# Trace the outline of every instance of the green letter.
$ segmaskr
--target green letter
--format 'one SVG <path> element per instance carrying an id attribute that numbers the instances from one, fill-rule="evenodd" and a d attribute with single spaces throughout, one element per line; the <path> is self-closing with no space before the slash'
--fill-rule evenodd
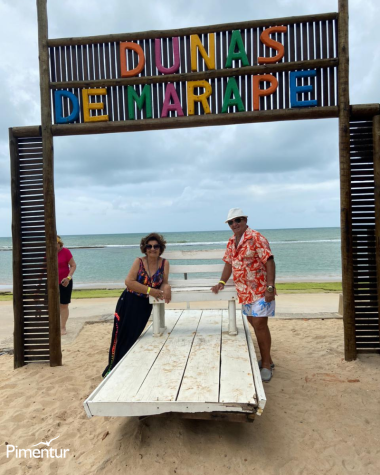
<path id="1" fill-rule="evenodd" d="M 227 68 L 232 68 L 232 60 L 239 60 L 242 62 L 242 66 L 249 66 L 249 62 L 244 47 L 243 41 L 239 30 L 235 30 L 232 34 L 228 54 L 225 66 Z M 238 52 L 235 53 L 235 48 L 238 47 Z"/>
<path id="2" fill-rule="evenodd" d="M 135 119 L 134 105 L 134 101 L 135 101 L 139 110 L 142 110 L 145 102 L 146 108 L 146 118 L 152 118 L 152 108 L 151 85 L 146 84 L 142 91 L 141 96 L 139 96 L 132 86 L 127 86 L 128 106 L 128 113 L 129 119 Z"/>
<path id="3" fill-rule="evenodd" d="M 234 77 L 229 79 L 227 84 L 223 102 L 222 113 L 228 112 L 228 106 L 237 106 L 239 112 L 244 112 L 245 108 L 241 98 L 236 80 Z M 234 98 L 230 97 L 233 93 Z"/>

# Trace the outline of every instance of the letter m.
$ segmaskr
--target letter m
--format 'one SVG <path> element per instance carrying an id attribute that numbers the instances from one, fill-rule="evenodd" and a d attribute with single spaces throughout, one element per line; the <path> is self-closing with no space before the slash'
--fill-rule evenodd
<path id="1" fill-rule="evenodd" d="M 128 108 L 128 116 L 130 120 L 135 119 L 135 102 L 138 109 L 141 111 L 145 103 L 146 111 L 146 118 L 152 118 L 152 106 L 151 85 L 145 84 L 140 97 L 136 91 L 135 91 L 133 86 L 127 86 Z"/>

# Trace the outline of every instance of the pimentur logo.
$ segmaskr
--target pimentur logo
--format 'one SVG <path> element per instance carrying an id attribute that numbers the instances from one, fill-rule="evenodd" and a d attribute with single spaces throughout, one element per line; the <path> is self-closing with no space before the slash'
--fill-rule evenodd
<path id="1" fill-rule="evenodd" d="M 55 440 L 60 437 L 58 436 L 47 442 L 42 441 L 32 446 L 33 447 L 40 445 L 44 445 L 50 448 L 26 449 L 21 449 L 16 446 L 9 444 L 7 446 L 7 458 L 9 458 L 11 454 L 15 455 L 17 459 L 18 458 L 66 458 L 66 454 L 71 449 L 54 449 L 49 445 Z"/>

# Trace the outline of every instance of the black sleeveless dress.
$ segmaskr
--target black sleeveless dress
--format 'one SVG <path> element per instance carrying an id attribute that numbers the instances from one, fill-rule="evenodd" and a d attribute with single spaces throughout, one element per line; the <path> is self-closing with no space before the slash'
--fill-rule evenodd
<path id="1" fill-rule="evenodd" d="M 135 343 L 144 329 L 149 319 L 152 309 L 152 304 L 149 303 L 148 295 L 137 293 L 131 290 L 125 289 L 117 302 L 114 318 L 114 323 L 109 354 L 109 362 L 102 374 L 103 377 L 107 376 Z M 153 276 L 149 276 L 145 269 L 142 259 L 140 259 L 140 265 L 136 281 L 153 288 L 158 288 L 162 285 L 164 272 L 165 259 L 162 259 L 161 265 Z"/>

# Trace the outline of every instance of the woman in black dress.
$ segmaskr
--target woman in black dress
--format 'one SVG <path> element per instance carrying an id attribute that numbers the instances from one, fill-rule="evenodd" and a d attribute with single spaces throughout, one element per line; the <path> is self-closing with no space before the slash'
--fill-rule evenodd
<path id="1" fill-rule="evenodd" d="M 125 280 L 126 288 L 119 299 L 116 308 L 109 357 L 109 362 L 102 375 L 103 377 L 107 376 L 135 343 L 144 329 L 149 319 L 153 307 L 149 302 L 149 295 L 169 303 L 171 298 L 171 289 L 168 283 L 169 269 L 169 262 L 160 257 L 166 247 L 166 242 L 162 236 L 156 233 L 152 233 L 141 239 L 140 248 L 145 257 L 141 258 L 136 258 Z"/>

